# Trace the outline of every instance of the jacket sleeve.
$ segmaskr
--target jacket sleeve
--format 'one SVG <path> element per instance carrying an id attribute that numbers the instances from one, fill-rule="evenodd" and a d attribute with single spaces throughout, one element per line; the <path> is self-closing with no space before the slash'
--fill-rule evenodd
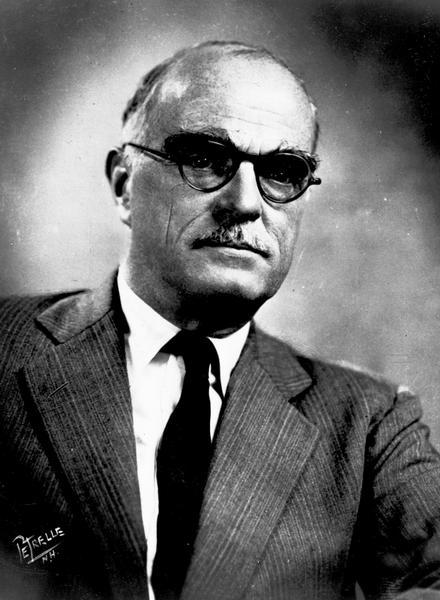
<path id="1" fill-rule="evenodd" d="M 366 447 L 366 469 L 361 511 L 358 557 L 358 579 L 366 598 L 373 600 L 382 596 L 382 591 L 386 589 L 389 597 L 404 600 L 429 600 L 440 599 L 440 456 L 429 442 L 429 429 L 420 422 L 422 411 L 418 399 L 405 390 L 397 392 L 392 404 L 385 409 L 373 411 Z"/>

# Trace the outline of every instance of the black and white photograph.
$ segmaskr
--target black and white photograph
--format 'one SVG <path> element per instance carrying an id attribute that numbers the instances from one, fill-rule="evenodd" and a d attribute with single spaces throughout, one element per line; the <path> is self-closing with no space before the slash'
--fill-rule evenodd
<path id="1" fill-rule="evenodd" d="M 0 6 L 0 255 L 0 600 L 440 600 L 440 2 L 432 0 L 3 0 Z"/>

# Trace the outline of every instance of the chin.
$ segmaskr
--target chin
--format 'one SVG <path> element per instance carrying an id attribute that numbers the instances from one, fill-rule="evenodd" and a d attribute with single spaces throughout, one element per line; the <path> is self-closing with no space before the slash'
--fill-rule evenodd
<path id="1" fill-rule="evenodd" d="M 198 327 L 209 335 L 217 335 L 236 330 L 252 319 L 262 304 L 274 294 L 277 288 L 261 277 L 250 277 L 248 273 L 239 274 L 235 273 L 233 277 L 208 277 L 205 271 L 205 276 L 196 278 L 192 277 L 181 278 L 178 285 L 179 305 L 178 316 L 180 321 L 198 323 Z"/>
<path id="2" fill-rule="evenodd" d="M 207 278 L 197 282 L 196 285 L 189 285 L 185 287 L 185 292 L 195 296 L 202 297 L 206 300 L 216 302 L 220 301 L 227 302 L 245 302 L 262 304 L 276 292 L 276 288 L 272 291 L 269 286 L 263 285 L 263 282 L 245 276 L 241 277 L 214 279 Z"/>

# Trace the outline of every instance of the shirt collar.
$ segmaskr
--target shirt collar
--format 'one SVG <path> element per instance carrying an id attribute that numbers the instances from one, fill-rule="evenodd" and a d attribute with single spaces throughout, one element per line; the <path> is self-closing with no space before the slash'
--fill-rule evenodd
<path id="1" fill-rule="evenodd" d="M 149 363 L 167 342 L 171 340 L 180 329 L 164 318 L 147 304 L 132 290 L 124 279 L 123 274 L 119 271 L 117 281 L 122 310 L 129 326 L 130 346 L 137 355 L 144 357 L 145 362 Z M 250 324 L 249 322 L 235 332 L 223 338 L 209 338 L 215 347 L 219 358 L 221 387 L 224 395 L 232 372 L 237 363 L 249 333 Z"/>
<path id="2" fill-rule="evenodd" d="M 209 338 L 213 344 L 217 352 L 219 358 L 220 372 L 220 377 L 223 396 L 226 394 L 226 391 L 232 371 L 237 363 L 244 346 L 249 333 L 250 323 L 248 322 L 241 328 L 235 332 L 223 338 Z"/>

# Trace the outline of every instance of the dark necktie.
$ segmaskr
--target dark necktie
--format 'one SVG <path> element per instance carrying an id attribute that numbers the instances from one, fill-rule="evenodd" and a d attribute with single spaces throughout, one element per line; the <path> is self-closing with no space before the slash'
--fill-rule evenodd
<path id="1" fill-rule="evenodd" d="M 153 566 L 152 584 L 157 600 L 171 600 L 179 597 L 192 554 L 211 455 L 209 381 L 208 377 L 210 364 L 218 371 L 218 360 L 216 352 L 212 344 L 208 339 L 189 332 L 180 332 L 164 347 L 162 351 L 182 356 L 185 364 L 185 374 L 181 397 L 166 425 L 157 455 L 157 478 L 159 494 L 159 512 L 157 528 L 157 548 Z"/>

